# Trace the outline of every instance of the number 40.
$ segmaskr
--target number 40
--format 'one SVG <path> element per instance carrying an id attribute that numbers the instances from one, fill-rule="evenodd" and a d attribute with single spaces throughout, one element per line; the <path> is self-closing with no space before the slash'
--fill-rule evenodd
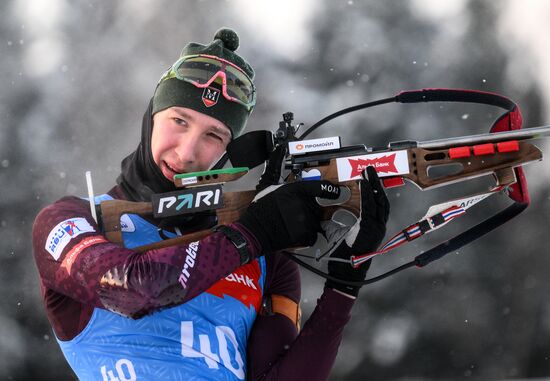
<path id="1" fill-rule="evenodd" d="M 106 366 L 101 366 L 101 373 L 103 377 L 103 381 L 135 381 L 137 378 L 133 365 L 131 361 L 127 359 L 121 359 L 116 362 L 115 367 L 118 378 L 112 370 L 107 370 Z"/>
<path id="2" fill-rule="evenodd" d="M 183 321 L 181 324 L 181 341 L 182 347 L 181 354 L 185 357 L 203 358 L 210 369 L 218 369 L 218 362 L 222 362 L 225 367 L 241 380 L 245 379 L 244 361 L 239 351 L 238 343 L 234 332 L 229 326 L 215 326 L 215 332 L 218 342 L 217 354 L 213 352 L 211 345 L 210 339 L 207 334 L 198 334 L 200 351 L 193 349 L 194 334 L 193 321 Z M 229 343 L 234 347 L 234 358 L 230 358 Z"/>

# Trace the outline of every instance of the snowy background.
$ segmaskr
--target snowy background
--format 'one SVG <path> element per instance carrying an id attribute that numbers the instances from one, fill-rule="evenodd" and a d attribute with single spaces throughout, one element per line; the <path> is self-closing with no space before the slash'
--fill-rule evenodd
<path id="1" fill-rule="evenodd" d="M 96 193 L 108 191 L 119 172 L 120 160 L 138 146 L 141 118 L 158 79 L 188 41 L 209 43 L 219 26 L 236 28 L 242 41 L 239 51 L 257 69 L 258 105 L 247 125 L 252 129 L 276 129 L 282 112 L 293 111 L 297 121 L 308 125 L 341 108 L 396 94 L 399 90 L 429 87 L 457 87 L 499 92 L 517 101 L 522 109 L 526 126 L 550 125 L 550 23 L 550 2 L 541 0 L 401 0 L 383 1 L 367 0 L 189 1 L 129 0 L 123 1 L 5 0 L 0 6 L 0 380 L 73 380 L 43 312 L 31 249 L 30 234 L 34 217 L 41 208 L 66 194 L 85 195 L 84 170 L 92 170 Z M 546 241 L 550 207 L 550 166 L 547 161 L 527 167 L 533 206 L 511 223 L 457 253 L 423 269 L 411 269 L 362 290 L 330 380 L 506 380 L 550 377 L 550 255 Z M 345 144 L 385 145 L 389 141 L 406 139 L 425 140 L 486 132 L 500 111 L 490 107 L 458 104 L 387 105 L 337 119 L 311 136 L 341 135 Z M 465 191 L 466 187 L 420 192 L 410 185 L 387 192 L 393 206 L 389 234 L 420 218 L 429 205 Z M 508 205 L 504 197 L 476 208 L 455 227 L 434 234 L 373 263 L 371 276 L 403 263 L 460 229 Z M 307 317 L 313 308 L 324 282 L 304 272 L 303 307 Z M 541 143 L 547 156 L 550 148 Z"/>

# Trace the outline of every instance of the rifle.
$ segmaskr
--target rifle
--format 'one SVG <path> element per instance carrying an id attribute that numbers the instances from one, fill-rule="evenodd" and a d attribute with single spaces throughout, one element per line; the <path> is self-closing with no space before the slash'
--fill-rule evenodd
<path id="1" fill-rule="evenodd" d="M 380 250 L 351 258 L 351 265 L 358 266 L 370 259 L 437 229 L 465 213 L 467 209 L 494 194 L 505 193 L 514 201 L 512 205 L 484 221 L 418 256 L 412 261 L 383 275 L 361 282 L 342 282 L 356 285 L 370 283 L 414 265 L 421 267 L 477 239 L 518 215 L 529 205 L 530 199 L 522 165 L 542 160 L 542 151 L 529 141 L 550 135 L 550 126 L 521 130 L 522 119 L 519 107 L 511 100 L 498 94 L 468 90 L 444 89 L 422 89 L 402 92 L 392 97 L 351 107 L 330 115 L 315 124 L 299 137 L 295 135 L 300 126 L 292 125 L 293 113 L 285 113 L 275 134 L 265 131 L 252 131 L 238 138 L 228 145 L 227 156 L 235 168 L 223 169 L 177 175 L 173 182 L 183 190 L 154 195 L 151 203 L 116 200 L 100 202 L 99 209 L 103 230 L 110 241 L 122 244 L 121 215 L 135 214 L 160 218 L 206 210 L 215 211 L 218 224 L 223 225 L 237 221 L 260 190 L 279 183 L 282 167 L 289 171 L 286 182 L 320 179 L 327 180 L 349 189 L 344 198 L 323 206 L 323 219 L 330 220 L 336 211 L 344 209 L 358 217 L 360 212 L 358 180 L 363 169 L 370 165 L 374 166 L 386 188 L 401 186 L 407 181 L 424 190 L 456 183 L 482 176 L 493 175 L 496 184 L 486 192 L 472 194 L 432 206 L 423 218 L 394 235 Z M 480 103 L 499 107 L 506 110 L 491 127 L 490 133 L 419 142 L 410 140 L 393 142 L 384 147 L 370 147 L 359 145 L 342 147 L 339 136 L 308 140 L 304 138 L 321 125 L 343 114 L 391 102 L 412 103 L 433 101 Z M 265 162 L 265 170 L 256 189 L 236 192 L 223 192 L 223 184 L 241 178 L 252 168 Z M 134 250 L 144 251 L 168 246 L 186 244 L 203 238 L 211 234 L 211 230 L 202 230 L 182 236 L 139 247 Z M 300 260 L 292 252 L 291 258 L 303 266 L 324 277 L 331 277 Z"/>

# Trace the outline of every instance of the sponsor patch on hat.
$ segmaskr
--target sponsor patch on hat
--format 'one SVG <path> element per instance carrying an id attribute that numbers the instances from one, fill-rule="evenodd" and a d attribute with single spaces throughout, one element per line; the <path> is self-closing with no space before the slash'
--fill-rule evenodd
<path id="1" fill-rule="evenodd" d="M 203 102 L 206 107 L 211 107 L 217 104 L 219 98 L 220 92 L 220 90 L 215 88 L 207 87 L 203 89 L 202 100 Z"/>

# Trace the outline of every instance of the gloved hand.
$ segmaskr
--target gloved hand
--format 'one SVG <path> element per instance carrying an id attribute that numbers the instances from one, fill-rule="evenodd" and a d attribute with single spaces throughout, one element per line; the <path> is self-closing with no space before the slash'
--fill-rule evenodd
<path id="1" fill-rule="evenodd" d="M 347 233 L 337 248 L 331 253 L 330 258 L 349 260 L 351 256 L 375 251 L 381 243 L 386 233 L 386 224 L 388 220 L 390 207 L 389 202 L 374 167 L 370 166 L 363 172 L 363 178 L 360 182 L 361 198 L 361 208 L 360 217 Z M 328 268 L 329 275 L 345 280 L 354 281 L 364 281 L 371 261 L 369 260 L 356 269 L 350 263 L 334 261 L 329 261 Z M 360 287 L 344 285 L 335 281 L 327 280 L 325 285 L 354 297 L 358 295 Z M 334 237 L 338 232 L 334 228 L 328 233 Z"/>
<path id="2" fill-rule="evenodd" d="M 246 228 L 256 237 L 260 244 L 264 253 L 271 252 L 293 247 L 314 245 L 317 237 L 317 233 L 322 231 L 320 224 L 321 208 L 314 197 L 337 199 L 340 194 L 340 187 L 327 181 L 303 181 L 279 186 L 269 187 L 259 193 L 242 216 L 237 222 L 242 224 Z"/>

